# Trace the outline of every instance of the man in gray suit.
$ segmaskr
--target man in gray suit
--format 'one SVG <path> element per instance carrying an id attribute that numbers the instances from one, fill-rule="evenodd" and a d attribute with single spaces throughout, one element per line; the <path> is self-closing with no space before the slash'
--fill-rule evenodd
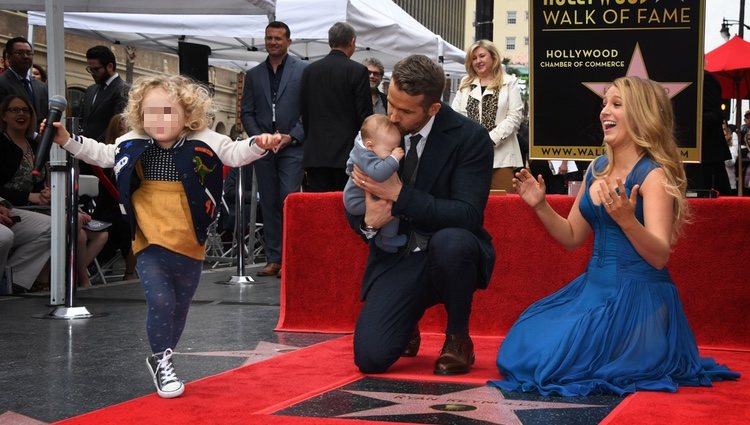
<path id="1" fill-rule="evenodd" d="M 271 276 L 280 275 L 282 256 L 282 221 L 283 202 L 289 193 L 299 191 L 302 183 L 303 171 L 302 165 L 304 133 L 300 116 L 300 89 L 302 72 L 308 64 L 288 54 L 288 49 L 292 41 L 289 27 L 283 22 L 275 21 L 268 24 L 265 31 L 265 46 L 269 56 L 265 61 L 247 72 L 242 99 L 242 123 L 248 135 L 267 133 L 281 133 L 282 141 L 276 149 L 254 163 L 259 187 L 261 212 L 263 217 L 263 229 L 266 246 L 267 265 L 259 272 L 257 276 Z"/>
<path id="2" fill-rule="evenodd" d="M 31 44 L 24 37 L 15 37 L 7 41 L 4 52 L 7 69 L 0 76 L 0 102 L 8 95 L 17 95 L 26 97 L 35 109 L 37 117 L 37 127 L 48 114 L 48 90 L 46 84 L 31 77 L 29 72 L 33 63 L 33 50 Z"/>

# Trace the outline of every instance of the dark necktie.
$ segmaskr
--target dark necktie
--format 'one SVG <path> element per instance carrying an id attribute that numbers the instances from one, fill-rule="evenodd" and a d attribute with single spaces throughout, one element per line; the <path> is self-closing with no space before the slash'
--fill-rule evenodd
<path id="1" fill-rule="evenodd" d="M 33 105 L 34 101 L 34 97 L 30 79 L 23 79 L 24 88 L 25 88 L 29 100 Z"/>
<path id="2" fill-rule="evenodd" d="M 106 83 L 100 83 L 102 84 L 97 84 L 97 88 L 95 92 L 94 96 L 92 100 L 92 105 L 96 103 L 96 101 L 103 93 L 106 89 L 107 87 Z"/>
<path id="3" fill-rule="evenodd" d="M 408 151 L 404 159 L 402 170 L 402 181 L 406 183 L 410 183 L 413 181 L 414 173 L 417 167 L 419 158 L 418 156 L 417 147 L 418 143 L 422 137 L 420 133 L 410 137 L 410 146 Z"/>

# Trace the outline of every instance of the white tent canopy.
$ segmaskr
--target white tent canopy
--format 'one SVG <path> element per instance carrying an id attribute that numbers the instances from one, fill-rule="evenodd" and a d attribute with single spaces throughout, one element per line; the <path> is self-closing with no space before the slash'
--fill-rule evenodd
<path id="1" fill-rule="evenodd" d="M 327 0 L 314 3 L 304 0 L 277 0 L 275 12 L 276 19 L 285 22 L 290 26 L 293 42 L 290 50 L 292 54 L 314 61 L 326 55 L 330 49 L 327 42 L 327 31 L 336 21 L 346 21 L 354 27 L 358 35 L 357 43 L 358 49 L 352 59 L 361 60 L 368 56 L 376 56 L 389 69 L 400 59 L 413 53 L 424 54 L 436 60 L 445 59 L 446 73 L 463 74 L 463 52 L 423 26 L 390 0 Z M 178 40 L 207 45 L 211 48 L 211 63 L 217 65 L 232 65 L 246 70 L 264 59 L 264 31 L 269 17 L 243 14 L 221 15 L 183 15 L 112 13 L 76 13 L 65 10 L 64 23 L 66 31 L 81 33 L 125 45 L 148 48 L 176 53 Z M 45 25 L 45 14 L 30 12 L 29 20 L 30 25 Z"/>
<path id="2" fill-rule="evenodd" d="M 218 2 L 213 2 L 202 0 L 181 0 L 177 1 L 165 0 L 53 0 L 67 12 L 97 12 L 120 13 L 171 14 L 226 14 L 267 15 L 274 14 L 276 0 L 222 0 Z M 46 0 L 1 0 L 3 9 L 33 11 L 40 11 L 45 10 Z"/>

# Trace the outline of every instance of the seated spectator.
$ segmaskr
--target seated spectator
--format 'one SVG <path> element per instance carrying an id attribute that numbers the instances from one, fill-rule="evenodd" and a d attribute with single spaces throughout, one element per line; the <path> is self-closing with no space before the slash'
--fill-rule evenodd
<path id="1" fill-rule="evenodd" d="M 36 116 L 33 107 L 25 97 L 17 95 L 9 95 L 0 104 L 0 196 L 17 206 L 34 205 L 49 205 L 50 199 L 50 191 L 46 184 L 46 170 L 38 175 L 32 175 L 35 159 L 36 143 L 33 138 L 36 128 Z"/>
<path id="2" fill-rule="evenodd" d="M 92 286 L 89 278 L 88 267 L 93 261 L 106 243 L 108 238 L 108 233 L 104 231 L 92 231 L 81 228 L 91 221 L 92 217 L 88 214 L 84 212 L 79 212 L 78 221 L 78 236 L 77 243 L 78 255 L 76 265 L 77 279 L 78 287 L 84 288 Z"/>
<path id="3" fill-rule="evenodd" d="M 21 293 L 49 289 L 49 278 L 48 273 L 41 273 L 48 261 L 50 254 L 51 239 L 50 222 L 49 216 L 36 212 L 13 208 L 12 204 L 0 197 L 0 279 L 10 280 L 13 285 L 13 293 Z M 11 276 L 5 276 L 6 269 L 11 270 Z"/>
<path id="4" fill-rule="evenodd" d="M 36 143 L 32 136 L 36 129 L 36 119 L 33 107 L 25 97 L 17 95 L 9 95 L 0 104 L 0 197 L 18 207 L 37 205 L 45 206 L 50 204 L 51 192 L 46 182 L 46 169 L 36 176 L 32 172 L 35 162 Z M 87 267 L 106 240 L 106 234 L 97 234 L 83 230 L 80 226 L 91 219 L 88 215 L 79 216 L 79 249 L 78 276 L 80 287 L 90 286 Z"/>

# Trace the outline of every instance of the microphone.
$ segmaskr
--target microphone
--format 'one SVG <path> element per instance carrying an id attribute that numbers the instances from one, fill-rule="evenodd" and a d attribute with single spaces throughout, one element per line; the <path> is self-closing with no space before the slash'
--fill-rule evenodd
<path id="1" fill-rule="evenodd" d="M 62 96 L 56 95 L 49 99 L 49 109 L 44 132 L 37 150 L 36 160 L 32 171 L 32 175 L 39 175 L 46 162 L 56 132 L 56 128 L 52 124 L 60 121 L 67 106 L 67 100 Z"/>

